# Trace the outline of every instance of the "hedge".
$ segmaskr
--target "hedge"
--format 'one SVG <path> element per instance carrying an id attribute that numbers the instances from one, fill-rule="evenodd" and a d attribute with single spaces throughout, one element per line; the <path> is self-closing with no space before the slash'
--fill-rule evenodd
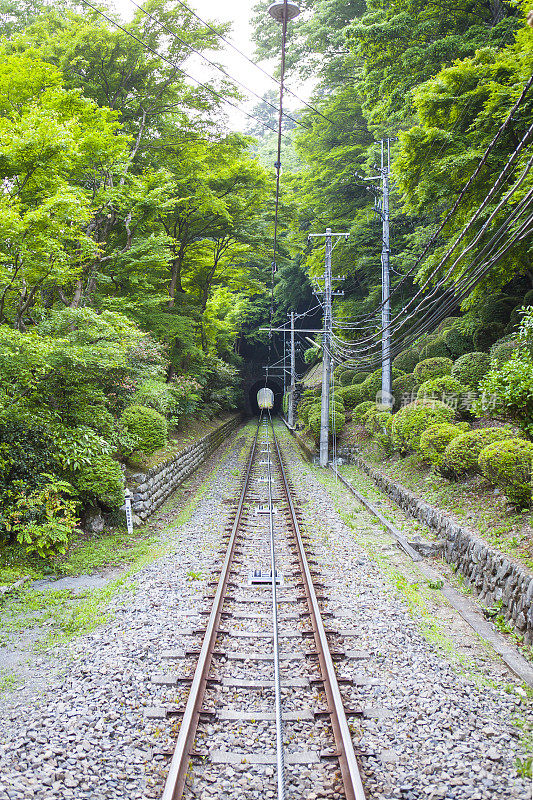
<path id="1" fill-rule="evenodd" d="M 362 390 L 360 401 L 365 400 L 371 400 L 375 401 L 378 393 L 381 391 L 382 385 L 382 370 L 380 368 L 376 370 L 361 384 Z M 403 371 L 393 367 L 392 370 L 392 378 L 393 380 L 404 374 Z"/>
<path id="2" fill-rule="evenodd" d="M 415 367 L 421 359 L 419 348 L 413 345 L 399 353 L 393 360 L 393 366 L 402 371 L 408 373 L 412 373 Z"/>
<path id="3" fill-rule="evenodd" d="M 338 435 L 342 430 L 345 424 L 345 412 L 341 405 L 330 402 L 329 415 L 329 425 L 330 435 Z M 321 411 L 320 407 L 314 408 L 309 415 L 308 423 L 308 427 L 312 435 L 316 442 L 320 441 Z"/>
<path id="4" fill-rule="evenodd" d="M 348 386 L 342 387 L 335 392 L 336 396 L 340 398 L 346 408 L 353 408 L 361 402 L 362 392 L 361 384 L 353 384 Z"/>
<path id="5" fill-rule="evenodd" d="M 524 345 L 511 335 L 500 339 L 494 343 L 490 349 L 490 360 L 491 366 L 500 366 L 507 362 L 512 357 L 514 353 L 524 348 Z"/>
<path id="6" fill-rule="evenodd" d="M 421 348 L 421 355 L 426 360 L 432 358 L 447 358 L 450 356 L 450 352 L 445 343 L 443 335 L 435 334 L 428 336 L 425 342 Z"/>
<path id="7" fill-rule="evenodd" d="M 363 383 L 366 378 L 370 376 L 371 373 L 366 371 L 358 371 L 360 372 L 356 372 L 352 380 L 352 385 L 357 385 Z"/>
<path id="8" fill-rule="evenodd" d="M 479 453 L 479 467 L 483 475 L 493 484 L 499 486 L 511 503 L 521 506 L 529 505 L 531 501 L 531 480 L 533 449 L 533 443 L 519 438 L 512 438 L 488 445 Z"/>
<path id="9" fill-rule="evenodd" d="M 456 479 L 470 471 L 479 472 L 479 456 L 484 447 L 495 442 L 513 438 L 514 434 L 505 428 L 490 427 L 470 431 L 459 436 L 452 440 L 446 449 L 444 456 L 442 467 L 443 474 Z"/>
<path id="10" fill-rule="evenodd" d="M 394 401 L 394 409 L 398 410 L 401 406 L 413 401 L 416 397 L 419 387 L 419 383 L 414 374 L 405 374 L 393 379 L 392 386 Z"/>
<path id="11" fill-rule="evenodd" d="M 453 404 L 447 400 L 448 397 L 455 402 L 455 407 L 460 401 L 461 396 L 467 393 L 468 389 L 456 379 L 448 374 L 425 381 L 419 388 L 417 395 L 419 399 L 425 398 L 430 399 L 440 399 L 451 405 Z"/>
<path id="12" fill-rule="evenodd" d="M 361 424 L 363 424 L 365 413 L 370 409 L 375 408 L 377 409 L 375 402 L 371 401 L 363 401 L 354 407 L 352 414 L 352 420 Z"/>

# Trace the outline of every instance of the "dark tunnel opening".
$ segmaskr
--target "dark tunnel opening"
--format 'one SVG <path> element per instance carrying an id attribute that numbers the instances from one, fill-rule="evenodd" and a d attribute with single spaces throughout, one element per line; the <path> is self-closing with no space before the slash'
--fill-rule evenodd
<path id="1" fill-rule="evenodd" d="M 269 378 L 267 381 L 263 380 L 255 382 L 251 387 L 249 391 L 249 400 L 251 409 L 253 414 L 256 415 L 259 413 L 259 409 L 257 399 L 257 394 L 259 390 L 266 387 L 271 389 L 274 394 L 274 405 L 272 411 L 272 415 L 279 413 L 282 409 L 283 393 L 283 384 L 277 380 Z"/>

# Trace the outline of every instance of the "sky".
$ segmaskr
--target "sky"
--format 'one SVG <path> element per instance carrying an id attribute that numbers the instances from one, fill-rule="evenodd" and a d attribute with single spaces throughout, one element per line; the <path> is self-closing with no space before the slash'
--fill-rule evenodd
<path id="1" fill-rule="evenodd" d="M 232 30 L 228 37 L 242 51 L 250 58 L 254 59 L 254 49 L 251 24 L 252 10 L 255 0 L 230 0 L 223 4 L 220 0 L 184 0 L 200 17 L 210 22 L 232 22 Z M 233 50 L 224 44 L 222 50 L 213 55 L 216 60 L 223 65 L 226 71 L 237 78 L 261 96 L 269 89 L 276 88 L 276 84 L 251 65 Z M 194 55 L 187 62 L 187 71 L 200 80 L 205 81 L 217 74 L 221 77 L 220 72 L 216 72 L 199 57 Z M 228 106 L 227 110 L 230 127 L 236 130 L 244 130 L 250 121 L 246 115 L 239 113 Z M 128 0 L 110 0 L 125 21 L 131 19 L 136 7 Z M 272 74 L 276 64 L 271 62 L 261 62 L 262 67 Z M 252 97 L 244 106 L 250 111 L 259 100 Z M 279 35 L 277 23 L 272 19 L 273 30 Z M 287 108 L 291 107 L 290 98 L 287 98 Z M 298 91 L 302 87 L 293 87 Z M 140 5 L 143 0 L 136 0 Z"/>

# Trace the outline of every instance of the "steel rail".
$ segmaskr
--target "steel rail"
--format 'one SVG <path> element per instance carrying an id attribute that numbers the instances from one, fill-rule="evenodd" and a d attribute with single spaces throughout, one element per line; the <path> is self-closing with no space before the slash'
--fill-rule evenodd
<path id="1" fill-rule="evenodd" d="M 277 794 L 278 800 L 285 800 L 285 775 L 282 710 L 281 697 L 280 656 L 278 621 L 277 584 L 275 546 L 274 515 L 272 497 L 272 473 L 270 455 L 270 447 L 267 452 L 268 470 L 269 535 L 270 543 L 271 572 L 272 602 L 274 672 L 275 704 L 276 730 L 277 785 Z M 271 424 L 270 412 L 268 412 L 269 420 Z M 266 441 L 268 442 L 268 435 Z"/>
<path id="2" fill-rule="evenodd" d="M 251 450 L 245 477 L 221 572 L 195 672 L 193 678 L 179 733 L 161 800 L 181 800 L 189 766 L 190 756 L 197 730 L 206 689 L 224 602 L 232 564 L 237 536 L 257 445 L 259 430 L 259 424 Z"/>
<path id="3" fill-rule="evenodd" d="M 290 511 L 291 523 L 294 533 L 310 615 L 320 667 L 339 759 L 346 800 L 366 800 L 365 794 L 356 757 L 333 662 L 330 652 L 318 602 L 309 567 L 298 521 L 277 439 L 272 424 L 272 434 L 282 478 L 283 489 Z"/>
<path id="4" fill-rule="evenodd" d="M 329 465 L 329 467 L 336 477 L 365 508 L 376 517 L 387 530 L 396 540 L 398 544 L 413 561 L 423 561 L 422 555 L 415 550 L 397 528 L 369 501 L 354 488 L 349 481 L 344 478 L 338 471 L 336 466 Z"/>

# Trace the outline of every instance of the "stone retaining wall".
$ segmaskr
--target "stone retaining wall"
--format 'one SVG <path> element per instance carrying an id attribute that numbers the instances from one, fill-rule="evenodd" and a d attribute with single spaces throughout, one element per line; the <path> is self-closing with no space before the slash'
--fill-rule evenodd
<path id="1" fill-rule="evenodd" d="M 503 614 L 524 637 L 527 644 L 533 644 L 533 577 L 529 571 L 489 545 L 473 531 L 454 521 L 447 513 L 425 502 L 400 484 L 395 482 L 360 458 L 356 457 L 353 462 L 360 468 L 405 511 L 437 532 L 443 541 L 443 550 L 446 560 L 462 573 L 467 583 L 475 592 L 482 603 L 488 606 L 501 601 Z"/>
<path id="2" fill-rule="evenodd" d="M 142 522 L 156 511 L 176 489 L 183 482 L 203 463 L 238 426 L 242 420 L 242 415 L 236 415 L 203 437 L 173 456 L 165 462 L 153 468 L 146 473 L 138 473 L 132 476 L 129 482 L 129 489 L 133 492 L 132 511 Z"/>

